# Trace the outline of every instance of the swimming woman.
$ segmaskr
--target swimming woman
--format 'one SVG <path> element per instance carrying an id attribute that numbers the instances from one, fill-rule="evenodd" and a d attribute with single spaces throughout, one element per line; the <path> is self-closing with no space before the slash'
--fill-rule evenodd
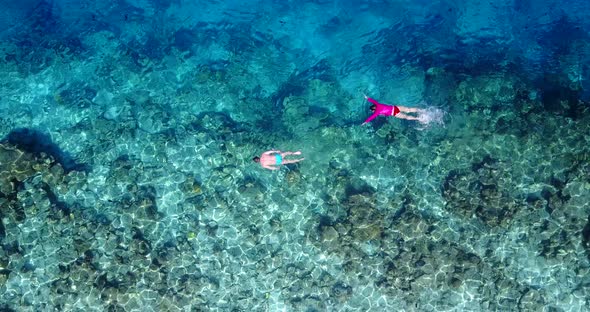
<path id="1" fill-rule="evenodd" d="M 363 125 L 368 123 L 377 117 L 381 115 L 386 116 L 393 116 L 397 118 L 422 122 L 425 120 L 420 115 L 427 113 L 427 110 L 418 108 L 408 107 L 397 105 L 389 105 L 383 104 L 365 95 L 366 100 L 372 103 L 370 109 L 374 112 L 363 124 Z M 415 116 L 409 114 L 417 114 Z"/>

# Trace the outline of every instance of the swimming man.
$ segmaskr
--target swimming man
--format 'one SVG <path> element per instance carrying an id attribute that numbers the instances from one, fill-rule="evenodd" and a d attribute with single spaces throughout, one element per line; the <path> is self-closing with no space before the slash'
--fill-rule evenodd
<path id="1" fill-rule="evenodd" d="M 261 164 L 262 167 L 268 169 L 272 170 L 276 170 L 280 169 L 280 166 L 283 165 L 295 163 L 300 162 L 306 158 L 294 159 L 283 159 L 287 156 L 292 155 L 300 155 L 301 153 L 300 151 L 294 152 L 283 152 L 276 150 L 273 150 L 262 153 L 260 157 L 257 156 L 253 158 L 253 161 Z"/>

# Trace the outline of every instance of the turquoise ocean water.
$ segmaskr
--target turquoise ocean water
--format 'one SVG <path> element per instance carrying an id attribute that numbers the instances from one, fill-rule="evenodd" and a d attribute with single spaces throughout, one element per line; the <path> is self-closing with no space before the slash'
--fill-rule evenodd
<path id="1" fill-rule="evenodd" d="M 0 311 L 590 311 L 590 1 L 524 0 L 474 1 L 340 1 L 36 0 L 0 1 Z M 423 109 L 417 121 L 382 115 L 363 125 L 372 112 L 364 94 L 386 104 Z M 300 151 L 305 160 L 267 171 L 251 159 L 269 150 Z"/>

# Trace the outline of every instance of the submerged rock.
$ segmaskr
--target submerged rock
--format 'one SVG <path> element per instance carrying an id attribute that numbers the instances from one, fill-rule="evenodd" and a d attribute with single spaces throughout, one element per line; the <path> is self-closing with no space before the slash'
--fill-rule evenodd
<path id="1" fill-rule="evenodd" d="M 455 213 L 462 215 L 466 218 L 476 217 L 486 224 L 492 227 L 499 226 L 505 226 L 511 222 L 514 214 L 524 208 L 521 202 L 514 195 L 511 191 L 516 188 L 513 184 L 510 170 L 500 164 L 496 159 L 487 156 L 479 162 L 473 163 L 471 170 L 452 170 L 446 177 L 442 187 L 444 197 L 447 202 L 447 209 Z"/>
<path id="2" fill-rule="evenodd" d="M 61 212 L 62 216 L 69 215 L 69 209 L 65 203 L 60 200 L 58 194 L 68 189 L 67 184 L 85 176 L 74 175 L 70 178 L 62 166 L 52 156 L 42 153 L 37 155 L 23 150 L 11 144 L 0 144 L 0 198 L 5 203 L 0 211 L 0 216 L 7 217 L 13 221 L 22 221 L 30 213 L 38 213 L 53 208 Z"/>
<path id="3" fill-rule="evenodd" d="M 18 184 L 23 182 L 27 178 L 33 175 L 40 170 L 48 169 L 49 165 L 42 161 L 38 161 L 35 156 L 10 145 L 0 144 L 0 196 L 9 196 L 15 192 Z"/>

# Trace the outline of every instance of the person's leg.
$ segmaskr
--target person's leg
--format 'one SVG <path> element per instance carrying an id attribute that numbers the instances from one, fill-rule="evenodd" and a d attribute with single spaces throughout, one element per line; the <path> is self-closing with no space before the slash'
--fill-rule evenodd
<path id="1" fill-rule="evenodd" d="M 397 118 L 409 120 L 419 120 L 419 117 L 414 116 L 403 113 L 401 113 L 401 112 L 394 116 Z"/>
<path id="2" fill-rule="evenodd" d="M 304 158 L 298 159 L 287 159 L 283 158 L 282 163 L 283 164 L 290 164 L 299 162 L 303 160 L 304 160 Z M 300 155 L 301 153 L 301 151 L 296 151 L 298 152 L 285 152 L 281 153 L 281 156 L 286 157 L 284 156 L 293 155 Z"/>
<path id="3" fill-rule="evenodd" d="M 282 152 L 281 154 L 282 156 L 295 155 L 299 155 L 302 153 L 299 151 L 295 152 Z"/>
<path id="4" fill-rule="evenodd" d="M 410 107 L 400 106 L 396 106 L 399 108 L 400 112 L 409 113 L 423 113 L 427 111 L 425 110 L 420 108 Z"/>
<path id="5" fill-rule="evenodd" d="M 283 160 L 282 164 L 290 164 L 299 162 L 305 159 L 306 158 L 303 158 L 299 159 L 295 159 Z"/>

